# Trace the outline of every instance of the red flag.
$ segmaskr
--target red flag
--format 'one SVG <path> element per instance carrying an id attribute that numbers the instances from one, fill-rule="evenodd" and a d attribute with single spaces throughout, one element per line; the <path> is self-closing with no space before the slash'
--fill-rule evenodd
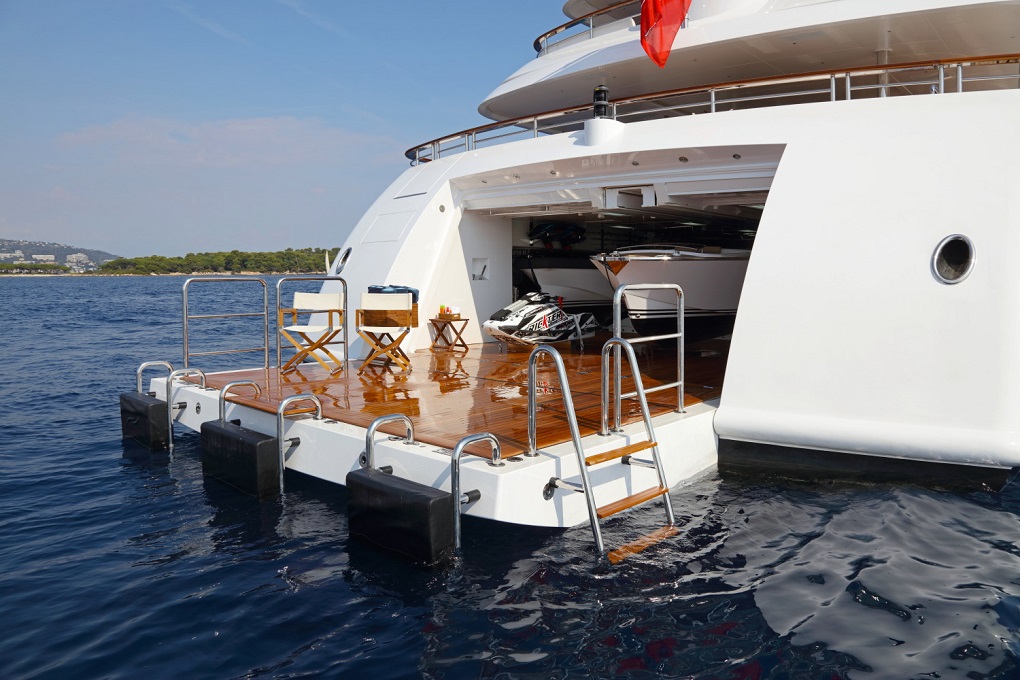
<path id="1" fill-rule="evenodd" d="M 641 43 L 648 56 L 661 67 L 665 66 L 674 40 L 689 10 L 692 0 L 643 0 L 641 10 Z"/>

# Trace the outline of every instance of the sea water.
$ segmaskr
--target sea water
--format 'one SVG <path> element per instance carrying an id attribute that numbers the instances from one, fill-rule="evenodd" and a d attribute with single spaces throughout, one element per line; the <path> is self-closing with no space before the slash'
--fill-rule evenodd
<path id="1" fill-rule="evenodd" d="M 348 538 L 343 489 L 294 475 L 283 498 L 258 502 L 202 476 L 197 435 L 179 432 L 174 455 L 147 453 L 121 440 L 117 394 L 134 389 L 136 367 L 145 360 L 181 362 L 181 278 L 0 278 L 0 308 L 5 324 L 0 379 L 0 678 L 565 678 L 569 677 L 776 678 L 1020 678 L 1020 495 L 1014 483 L 1001 492 L 954 493 L 901 485 L 815 486 L 707 475 L 672 490 L 680 535 L 612 568 L 595 560 L 589 526 L 557 532 L 466 520 L 462 558 L 438 569 L 417 568 Z M 662 509 L 649 506 L 606 523 L 607 545 L 619 544 L 660 525 Z"/>

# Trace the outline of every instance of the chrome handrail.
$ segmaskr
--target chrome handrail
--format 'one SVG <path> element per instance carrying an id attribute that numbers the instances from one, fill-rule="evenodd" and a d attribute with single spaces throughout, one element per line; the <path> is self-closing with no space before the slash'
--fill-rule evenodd
<path id="1" fill-rule="evenodd" d="M 279 491 L 282 496 L 284 489 L 285 455 L 284 443 L 289 444 L 291 448 L 300 445 L 300 438 L 296 437 L 284 440 L 283 433 L 286 408 L 292 403 L 300 401 L 310 401 L 315 404 L 316 412 L 314 417 L 317 421 L 322 419 L 322 404 L 317 396 L 310 394 L 298 394 L 286 398 L 280 402 L 277 411 L 277 437 L 279 460 Z"/>
<path id="2" fill-rule="evenodd" d="M 166 361 L 150 361 L 148 362 L 143 362 L 136 371 L 136 390 L 138 393 L 142 393 L 142 376 L 145 369 L 156 366 L 160 366 L 165 368 L 168 370 L 168 374 L 172 374 L 174 369 L 171 363 Z"/>
<path id="3" fill-rule="evenodd" d="M 232 388 L 237 387 L 246 386 L 253 387 L 257 398 L 261 397 L 261 388 L 254 380 L 243 380 L 227 383 L 220 391 L 218 399 L 219 405 L 218 413 L 220 422 L 225 422 L 226 398 Z"/>
<path id="4" fill-rule="evenodd" d="M 665 488 L 669 487 L 661 461 L 658 445 L 658 441 L 655 435 L 647 402 L 646 394 L 640 374 L 636 356 L 632 344 L 619 336 L 612 338 L 606 342 L 602 350 L 601 421 L 602 430 L 599 434 L 608 435 L 609 354 L 611 349 L 622 350 L 626 352 L 635 383 L 635 395 L 638 400 L 648 440 L 655 443 L 651 450 L 653 461 L 661 487 Z M 675 519 L 671 503 L 667 495 L 664 502 L 669 525 L 675 525 Z M 616 351 L 616 361 L 619 362 L 620 351 Z M 619 400 L 617 406 L 617 416 L 619 416 Z"/>
<path id="5" fill-rule="evenodd" d="M 262 278 L 242 277 L 194 277 L 186 280 L 182 288 L 183 304 L 183 339 L 184 367 L 188 369 L 190 357 L 222 355 L 260 351 L 264 352 L 264 368 L 269 369 L 269 351 L 268 290 L 266 282 Z M 224 319 L 263 316 L 263 347 L 201 352 L 189 352 L 189 321 L 200 319 Z M 188 290 L 193 283 L 248 283 L 255 282 L 260 283 L 263 289 L 263 312 L 194 315 L 189 313 L 189 299 Z"/>
<path id="6" fill-rule="evenodd" d="M 205 374 L 201 369 L 193 368 L 183 368 L 171 372 L 168 377 L 166 383 L 165 399 L 167 409 L 168 431 L 168 450 L 171 454 L 174 449 L 174 410 L 182 410 L 187 407 L 187 402 L 174 403 L 171 399 L 172 384 L 175 379 L 187 375 L 198 375 L 200 378 L 200 387 L 206 388 L 206 378 Z"/>
<path id="7" fill-rule="evenodd" d="M 554 361 L 559 379 L 564 409 L 572 441 L 578 461 L 583 492 L 586 498 L 591 526 L 599 554 L 605 553 L 604 545 L 597 517 L 597 509 L 588 472 L 571 393 L 568 382 L 564 364 L 560 353 L 550 345 L 539 345 L 533 349 L 529 357 L 528 370 L 528 438 L 529 448 L 525 455 L 534 457 L 538 455 L 537 446 L 537 426 L 536 422 L 537 402 L 536 388 L 537 376 L 537 358 L 543 354 L 548 354 Z"/>
<path id="8" fill-rule="evenodd" d="M 405 414 L 394 413 L 376 418 L 369 426 L 366 432 L 366 446 L 365 451 L 359 459 L 359 463 L 362 468 L 374 468 L 374 440 L 376 432 L 380 426 L 387 423 L 399 421 L 404 423 L 406 429 L 405 444 L 411 445 L 415 444 L 413 421 Z"/>
<path id="9" fill-rule="evenodd" d="M 348 331 L 349 317 L 348 312 L 349 306 L 347 281 L 338 275 L 315 275 L 313 276 L 286 276 L 279 279 L 276 284 L 276 346 L 277 368 L 282 368 L 282 348 L 280 336 L 282 301 L 282 294 L 281 290 L 283 282 L 304 281 L 339 281 L 342 287 L 343 305 L 343 330 L 344 360 L 344 370 L 349 372 L 349 336 Z M 343 254 L 345 258 L 340 268 L 342 269 L 352 249 L 348 248 Z M 327 345 L 340 344 L 331 342 Z M 338 255 L 338 264 L 340 260 Z"/>
<path id="10" fill-rule="evenodd" d="M 482 441 L 488 441 L 492 448 L 492 455 L 488 465 L 501 468 L 504 464 L 502 460 L 500 444 L 494 435 L 486 432 L 466 436 L 457 443 L 451 455 L 451 492 L 453 508 L 453 524 L 455 544 L 455 551 L 459 553 L 461 548 L 461 506 L 479 498 L 478 492 L 469 492 L 463 499 L 460 489 L 460 461 L 465 448 L 470 444 Z"/>
<path id="11" fill-rule="evenodd" d="M 853 98 L 853 92 L 901 90 L 905 95 L 938 94 L 952 92 L 963 93 L 965 83 L 978 83 L 993 80 L 1015 80 L 1020 86 L 1020 73 L 965 76 L 964 69 L 997 64 L 1020 64 L 1020 54 L 980 56 L 831 70 L 702 85 L 610 100 L 611 117 L 616 120 L 655 113 L 659 118 L 665 110 L 682 112 L 693 108 L 698 113 L 716 113 L 720 106 L 735 104 L 761 105 L 778 100 L 807 97 L 813 102 L 821 95 L 828 93 L 830 101 Z M 404 156 L 415 165 L 436 160 L 447 154 L 477 148 L 481 145 L 524 134 L 530 137 L 574 131 L 579 128 L 592 109 L 591 104 L 583 104 L 491 123 L 437 138 L 407 150 Z M 827 83 L 823 88 L 794 92 L 766 92 L 760 95 L 719 99 L 720 94 L 818 81 Z M 910 71 L 935 71 L 931 78 L 907 82 L 865 83 L 854 84 L 854 79 L 887 76 Z M 955 72 L 956 88 L 946 88 L 947 68 Z M 663 105 L 664 100 L 679 97 L 693 97 L 694 101 Z M 929 85 L 930 89 L 917 93 L 908 88 Z M 481 137 L 485 133 L 495 133 L 487 137 Z"/>

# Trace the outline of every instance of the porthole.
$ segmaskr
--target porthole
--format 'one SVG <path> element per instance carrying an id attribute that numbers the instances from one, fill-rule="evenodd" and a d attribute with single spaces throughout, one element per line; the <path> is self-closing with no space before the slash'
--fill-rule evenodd
<path id="1" fill-rule="evenodd" d="M 937 246 L 932 256 L 931 267 L 933 276 L 940 282 L 946 284 L 955 284 L 964 280 L 972 270 L 975 260 L 975 256 L 973 244 L 969 238 L 959 233 L 945 237 Z"/>

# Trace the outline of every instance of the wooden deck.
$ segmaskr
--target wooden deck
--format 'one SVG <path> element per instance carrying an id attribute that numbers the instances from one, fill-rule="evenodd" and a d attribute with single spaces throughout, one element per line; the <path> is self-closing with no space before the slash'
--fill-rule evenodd
<path id="1" fill-rule="evenodd" d="M 217 388 L 238 380 L 254 380 L 263 392 L 257 400 L 250 389 L 239 388 L 228 397 L 228 401 L 275 413 L 281 400 L 296 394 L 315 394 L 322 403 L 323 417 L 367 428 L 377 417 L 401 412 L 413 420 L 416 440 L 451 450 L 466 435 L 490 431 L 500 442 L 504 459 L 527 451 L 527 381 L 529 351 L 502 352 L 494 342 L 459 351 L 419 351 L 410 354 L 413 369 L 406 373 L 372 365 L 359 375 L 360 361 L 351 361 L 350 370 L 332 377 L 316 363 L 308 363 L 284 376 L 275 368 L 207 374 L 207 386 Z M 601 353 L 603 338 L 585 344 L 585 353 L 570 353 L 568 345 L 560 345 L 582 437 L 597 431 L 600 425 Z M 538 364 L 537 381 L 539 385 L 537 431 L 540 449 L 570 440 L 556 368 L 546 356 Z M 685 406 L 720 396 L 726 360 L 725 347 L 687 349 Z M 636 347 L 645 389 L 675 381 L 676 370 L 675 349 L 643 345 Z M 653 416 L 676 409 L 676 389 L 652 393 L 647 397 Z M 633 400 L 623 401 L 624 423 L 640 421 L 640 412 Z M 403 426 L 398 423 L 383 426 L 379 431 L 403 436 Z M 486 444 L 476 444 L 465 451 L 478 455 L 491 456 Z M 623 390 L 633 391 L 633 383 L 625 361 Z"/>

